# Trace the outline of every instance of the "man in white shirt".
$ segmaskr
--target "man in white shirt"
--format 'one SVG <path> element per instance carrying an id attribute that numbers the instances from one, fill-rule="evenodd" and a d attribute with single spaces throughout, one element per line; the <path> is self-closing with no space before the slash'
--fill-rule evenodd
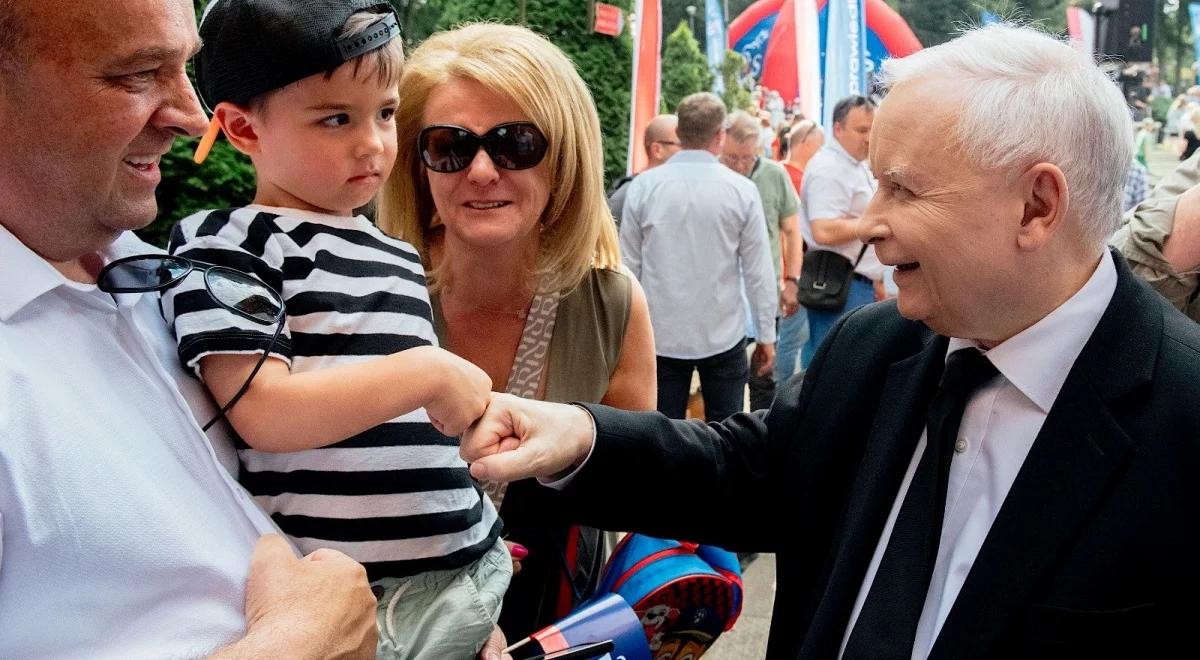
<path id="1" fill-rule="evenodd" d="M 645 288 L 654 334 L 657 358 L 658 410 L 673 418 L 684 418 L 693 372 L 698 370 L 707 419 L 717 421 L 743 409 L 749 369 L 744 349 L 745 323 L 740 285 L 743 276 L 756 330 L 755 363 L 761 373 L 768 373 L 773 365 L 778 295 L 762 202 L 755 184 L 721 164 L 717 158 L 726 137 L 724 103 L 712 93 L 697 93 L 684 98 L 679 105 L 676 133 L 683 149 L 662 165 L 639 175 L 629 186 L 620 233 L 622 260 Z"/>
<path id="2" fill-rule="evenodd" d="M 300 559 L 221 463 L 233 450 L 227 443 L 210 446 L 196 419 L 214 414 L 198 384 L 183 374 L 153 293 L 107 295 L 95 282 L 101 266 L 119 257 L 158 251 L 127 232 L 153 220 L 159 161 L 176 136 L 198 134 L 206 123 L 184 69 L 199 45 L 192 3 L 185 0 L 114 0 L 102 3 L 0 3 L 0 249 L 0 497 L 0 658 L 92 657 L 375 657 L 375 603 L 362 567 L 339 552 L 324 549 Z"/>
<path id="3" fill-rule="evenodd" d="M 833 110 L 833 137 L 810 160 L 806 169 L 801 196 L 801 231 L 813 255 L 822 250 L 835 252 L 855 264 L 849 284 L 849 293 L 844 308 L 837 311 L 806 308 L 810 334 L 801 351 L 801 367 L 807 369 L 824 337 L 841 316 L 875 300 L 875 285 L 883 279 L 883 269 L 872 246 L 865 246 L 856 233 L 858 223 L 876 189 L 876 183 L 867 166 L 870 133 L 875 114 L 875 106 L 869 98 L 862 96 L 849 96 L 838 101 Z"/>
<path id="4" fill-rule="evenodd" d="M 1200 541 L 1200 485 L 1200 328 L 1158 296 L 1104 242 L 1119 222 L 1122 186 L 1132 147 L 1131 128 L 1120 91 L 1087 56 L 1032 29 L 995 24 L 883 66 L 880 79 L 887 90 L 871 138 L 870 165 L 881 184 L 858 228 L 884 262 L 897 266 L 898 299 L 847 314 L 830 332 L 804 379 L 782 388 L 770 410 L 706 426 L 591 406 L 567 406 L 498 397 L 461 446 L 476 478 L 549 477 L 587 523 L 777 554 L 778 580 L 767 658 L 1165 657 L 1192 646 L 1200 577 L 1194 554 Z M 612 488 L 622 484 L 687 483 L 687 505 L 662 513 L 637 488 Z M 1062 116 L 1086 117 L 1077 131 L 1061 123 Z"/>

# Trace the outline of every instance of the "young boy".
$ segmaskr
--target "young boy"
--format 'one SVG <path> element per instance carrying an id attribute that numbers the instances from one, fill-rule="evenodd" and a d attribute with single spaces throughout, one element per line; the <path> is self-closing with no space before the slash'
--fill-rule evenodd
<path id="1" fill-rule="evenodd" d="M 246 393 L 227 414 L 239 437 L 240 481 L 302 552 L 335 547 L 364 564 L 379 597 L 380 658 L 472 658 L 492 630 L 513 569 L 494 507 L 471 480 L 454 438 L 486 408 L 491 382 L 482 370 L 437 347 L 421 263 L 412 246 L 387 236 L 354 210 L 369 203 L 392 169 L 397 147 L 393 116 L 403 55 L 397 21 L 388 4 L 377 0 L 213 0 L 199 25 L 203 46 L 194 63 L 200 95 L 232 145 L 250 157 L 256 170 L 257 190 L 251 206 L 197 213 L 178 224 L 171 239 L 171 253 L 252 273 L 282 293 L 287 313 L 284 329 Z M 163 295 L 163 314 L 175 327 L 182 361 L 197 372 L 219 402 L 229 401 L 244 383 L 275 333 L 214 305 L 203 291 L 204 278 L 193 277 Z"/>

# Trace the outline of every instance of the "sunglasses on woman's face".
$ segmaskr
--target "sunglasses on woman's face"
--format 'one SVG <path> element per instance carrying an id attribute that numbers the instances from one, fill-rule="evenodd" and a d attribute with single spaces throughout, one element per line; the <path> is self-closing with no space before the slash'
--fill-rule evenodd
<path id="1" fill-rule="evenodd" d="M 540 163 L 546 154 L 548 142 L 544 135 L 534 124 L 527 122 L 514 122 L 497 125 L 481 136 L 463 127 L 451 125 L 434 125 L 423 128 L 418 137 L 418 148 L 423 163 L 429 170 L 440 173 L 452 173 L 466 169 L 474 159 L 481 147 L 497 167 L 509 170 L 520 170 L 532 168 Z"/>
<path id="2" fill-rule="evenodd" d="M 201 428 L 205 431 L 226 414 L 246 391 L 280 336 L 285 315 L 284 301 L 278 292 L 258 279 L 234 269 L 171 255 L 139 255 L 119 259 L 108 264 L 100 272 L 97 279 L 98 289 L 108 293 L 134 293 L 166 290 L 180 283 L 192 272 L 202 272 L 208 295 L 221 306 L 251 321 L 265 325 L 278 324 L 273 337 L 239 391 L 220 409 L 215 417 Z"/>

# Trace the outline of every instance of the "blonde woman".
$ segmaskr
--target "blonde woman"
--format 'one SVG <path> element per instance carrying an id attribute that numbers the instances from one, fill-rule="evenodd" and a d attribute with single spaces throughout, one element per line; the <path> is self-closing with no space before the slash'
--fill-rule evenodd
<path id="1" fill-rule="evenodd" d="M 621 270 L 614 226 L 604 193 L 600 126 L 592 98 L 573 65 L 558 48 L 526 28 L 479 23 L 432 36 L 413 53 L 402 76 L 397 121 L 399 148 L 396 166 L 379 203 L 380 228 L 413 244 L 422 254 L 429 276 L 436 331 L 444 347 L 484 369 L 497 390 L 543 400 L 599 402 L 628 409 L 652 410 L 656 403 L 655 354 L 647 304 L 638 282 Z M 594 530 L 569 526 L 570 513 L 559 508 L 556 493 L 528 480 L 505 488 L 484 484 L 499 506 L 508 540 L 528 548 L 528 554 L 507 595 L 499 624 L 510 638 L 525 635 L 561 616 L 599 571 L 599 534 Z"/>

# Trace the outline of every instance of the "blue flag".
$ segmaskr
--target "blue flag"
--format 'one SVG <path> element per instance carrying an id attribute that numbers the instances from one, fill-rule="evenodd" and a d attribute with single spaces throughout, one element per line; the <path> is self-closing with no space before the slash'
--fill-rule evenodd
<path id="1" fill-rule="evenodd" d="M 725 21 L 720 0 L 706 0 L 705 15 L 706 50 L 709 67 L 713 75 L 712 92 L 719 95 L 724 92 L 724 85 L 721 73 L 721 66 L 725 56 L 727 38 Z"/>
<path id="2" fill-rule="evenodd" d="M 1191 22 L 1191 26 L 1194 37 L 1194 43 L 1195 57 L 1196 61 L 1200 61 L 1200 3 L 1193 2 L 1188 4 L 1188 9 Z M 1200 68 L 1198 68 L 1196 75 L 1197 80 L 1200 81 Z"/>
<path id="3" fill-rule="evenodd" d="M 863 0 L 828 0 L 822 102 L 822 117 L 828 137 L 832 139 L 833 122 L 832 117 L 834 107 L 840 99 L 853 95 L 860 95 L 865 92 L 866 32 Z"/>

